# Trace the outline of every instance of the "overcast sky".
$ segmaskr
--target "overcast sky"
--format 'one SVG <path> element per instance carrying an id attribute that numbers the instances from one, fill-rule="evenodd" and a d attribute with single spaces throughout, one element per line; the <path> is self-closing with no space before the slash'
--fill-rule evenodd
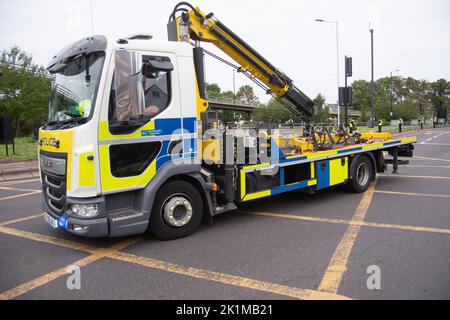
<path id="1" fill-rule="evenodd" d="M 298 1 L 286 0 L 266 1 L 258 0 L 192 0 L 191 3 L 206 12 L 214 12 L 215 16 L 291 78 L 299 88 L 313 99 L 319 92 L 325 95 L 328 102 L 336 102 L 336 36 L 334 24 L 314 22 L 316 18 L 339 21 L 339 38 L 341 70 L 340 82 L 343 86 L 343 63 L 345 54 L 353 57 L 353 79 L 370 79 L 370 44 L 369 21 L 374 28 L 375 44 L 375 78 L 386 76 L 392 71 L 399 69 L 398 75 L 433 81 L 440 78 L 450 79 L 450 0 L 330 0 Z M 157 40 L 167 40 L 166 25 L 169 15 L 178 1 L 134 0 L 120 1 L 92 0 L 92 20 L 89 0 L 0 0 L 0 50 L 16 44 L 33 55 L 36 63 L 46 65 L 52 56 L 64 46 L 92 33 L 92 26 L 95 34 L 102 34 L 116 38 L 138 32 L 152 33 Z M 209 58 L 207 62 L 207 82 L 217 82 L 223 90 L 233 90 L 232 70 Z M 237 87 L 250 82 L 242 75 L 236 77 Z M 262 102 L 268 100 L 267 96 L 259 89 L 255 89 Z M 208 49 L 214 49 L 210 44 L 205 44 Z"/>

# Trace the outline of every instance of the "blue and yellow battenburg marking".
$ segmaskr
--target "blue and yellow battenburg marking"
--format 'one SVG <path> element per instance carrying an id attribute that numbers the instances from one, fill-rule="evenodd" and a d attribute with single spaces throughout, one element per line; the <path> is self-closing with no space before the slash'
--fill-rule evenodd
<path id="1" fill-rule="evenodd" d="M 169 153 L 170 141 L 173 134 L 191 135 L 197 132 L 197 120 L 194 116 L 189 118 L 175 118 L 157 119 L 150 121 L 141 128 L 136 131 L 129 134 L 121 135 L 114 135 L 109 132 L 108 122 L 100 122 L 100 142 L 105 141 L 106 145 L 100 145 L 99 151 L 100 155 L 100 167 L 102 183 L 102 192 L 109 192 L 114 190 L 136 188 L 142 187 L 148 184 L 163 166 L 174 159 Z M 136 176 L 119 178 L 113 176 L 110 169 L 109 152 L 109 147 L 108 142 L 112 141 L 116 143 L 122 140 L 129 142 L 129 140 L 135 140 L 137 144 L 141 139 L 145 139 L 153 136 L 161 142 L 161 148 L 155 159 L 141 175 Z M 196 158 L 197 154 L 197 139 L 191 137 L 187 138 L 183 138 L 184 152 L 180 157 L 186 159 Z"/>
<path id="2" fill-rule="evenodd" d="M 357 147 L 349 147 L 335 150 L 321 151 L 309 154 L 288 157 L 280 156 L 273 164 L 274 159 L 270 159 L 272 163 L 267 163 L 245 166 L 240 171 L 240 193 L 242 202 L 278 194 L 285 192 L 303 189 L 312 186 L 316 186 L 316 189 L 322 189 L 345 182 L 348 178 L 349 164 L 349 160 L 348 156 L 367 151 L 371 151 L 404 144 L 416 142 L 416 137 L 405 138 L 382 142 L 377 142 L 370 144 Z M 249 172 L 271 169 L 273 165 L 279 166 L 280 186 L 271 189 L 250 193 L 246 193 L 246 174 Z M 297 164 L 310 162 L 310 179 L 285 185 L 284 167 Z M 275 155 L 280 153 L 278 146 L 275 146 Z"/>

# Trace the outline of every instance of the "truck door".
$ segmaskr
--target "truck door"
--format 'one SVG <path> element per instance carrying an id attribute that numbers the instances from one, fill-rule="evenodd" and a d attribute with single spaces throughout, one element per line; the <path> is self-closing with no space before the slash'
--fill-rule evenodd
<path id="1" fill-rule="evenodd" d="M 170 53 L 135 51 L 120 49 L 114 53 L 113 59 L 115 67 L 111 83 L 107 121 L 101 121 L 99 132 L 99 143 L 100 171 L 102 187 L 102 193 L 106 193 L 136 189 L 146 186 L 162 165 L 171 160 L 168 150 L 171 142 L 177 140 L 176 134 L 182 127 L 181 111 L 176 56 Z"/>

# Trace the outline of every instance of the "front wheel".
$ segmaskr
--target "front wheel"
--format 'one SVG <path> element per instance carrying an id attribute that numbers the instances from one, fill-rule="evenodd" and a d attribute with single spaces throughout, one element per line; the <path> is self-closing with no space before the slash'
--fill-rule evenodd
<path id="1" fill-rule="evenodd" d="M 150 231 L 158 238 L 164 240 L 170 240 L 184 237 L 193 233 L 198 227 L 202 219 L 203 211 L 203 203 L 202 198 L 197 189 L 191 184 L 182 180 L 172 180 L 163 186 L 157 193 L 150 217 L 149 226 Z"/>
<path id="2" fill-rule="evenodd" d="M 372 164 L 369 158 L 365 156 L 362 156 L 355 160 L 357 161 L 351 167 L 352 172 L 350 172 L 352 178 L 348 181 L 347 185 L 347 189 L 352 192 L 356 193 L 360 193 L 364 192 L 368 189 L 372 179 L 374 170 L 373 169 Z"/>

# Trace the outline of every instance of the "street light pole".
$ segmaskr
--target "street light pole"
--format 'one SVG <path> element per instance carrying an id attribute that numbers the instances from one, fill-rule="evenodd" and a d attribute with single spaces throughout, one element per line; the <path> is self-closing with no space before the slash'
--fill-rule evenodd
<path id="1" fill-rule="evenodd" d="M 336 26 L 336 45 L 337 63 L 337 83 L 338 97 L 339 95 L 339 86 L 340 84 L 339 79 L 339 75 L 340 71 L 339 64 L 340 57 L 339 56 L 339 25 L 338 21 L 335 22 Z M 338 117 L 338 126 L 339 128 L 341 119 L 340 111 L 339 100 L 337 99 Z"/>
<path id="2" fill-rule="evenodd" d="M 393 75 L 394 72 L 398 72 L 401 70 L 390 71 L 390 92 L 391 90 L 390 99 L 391 108 L 390 117 L 392 121 L 393 115 L 393 83 L 392 79 Z"/>
<path id="3" fill-rule="evenodd" d="M 390 107 L 391 107 L 390 114 L 390 118 L 392 121 L 393 115 L 393 90 L 392 86 L 393 88 L 392 81 L 392 70 L 390 73 Z"/>
<path id="4" fill-rule="evenodd" d="M 235 70 L 233 67 L 232 71 L 233 69 L 233 102 L 235 106 L 236 103 L 236 95 L 235 80 Z"/>
<path id="5" fill-rule="evenodd" d="M 374 109 L 374 59 L 373 40 L 373 30 L 371 27 L 369 30 L 371 34 L 371 93 L 370 97 L 371 111 L 371 115 L 370 128 L 373 128 L 373 123 L 375 118 Z"/>
<path id="6" fill-rule="evenodd" d="M 316 22 L 334 23 L 336 27 L 336 46 L 337 66 L 337 87 L 338 93 L 337 97 L 339 97 L 339 85 L 340 81 L 339 80 L 339 69 L 340 71 L 339 64 L 339 59 L 340 61 L 339 54 L 339 22 L 337 21 L 331 21 L 320 19 L 315 19 Z M 336 102 L 337 109 L 338 127 L 340 124 L 340 113 L 339 100 L 338 98 Z"/>
<path id="7" fill-rule="evenodd" d="M 94 27 L 93 12 L 93 5 L 92 0 L 90 0 L 90 15 L 91 29 L 92 35 L 96 34 L 94 32 Z"/>

